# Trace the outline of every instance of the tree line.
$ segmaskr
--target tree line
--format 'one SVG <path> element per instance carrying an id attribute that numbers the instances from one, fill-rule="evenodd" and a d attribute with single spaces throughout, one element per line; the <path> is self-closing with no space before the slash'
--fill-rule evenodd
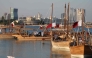
<path id="1" fill-rule="evenodd" d="M 5 25 L 9 25 L 12 21 L 13 23 L 14 19 L 10 19 L 6 20 L 4 16 L 2 16 L 0 22 L 0 24 Z"/>

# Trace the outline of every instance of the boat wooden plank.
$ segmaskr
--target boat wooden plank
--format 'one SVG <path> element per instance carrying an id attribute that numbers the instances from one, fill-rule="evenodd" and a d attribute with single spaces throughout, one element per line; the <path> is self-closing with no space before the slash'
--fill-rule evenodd
<path id="1" fill-rule="evenodd" d="M 78 46 L 70 47 L 71 54 L 78 55 L 92 55 L 92 46 L 85 45 L 82 45 Z"/>
<path id="2" fill-rule="evenodd" d="M 11 35 L 17 37 L 18 40 L 51 40 L 50 37 L 37 37 L 33 36 L 29 37 L 23 37 L 20 35 Z"/>
<path id="3" fill-rule="evenodd" d="M 55 42 L 53 40 L 53 44 L 56 45 L 63 46 L 64 47 L 68 46 L 69 48 L 69 41 L 65 41 Z"/>
<path id="4" fill-rule="evenodd" d="M 72 46 L 74 47 L 70 47 L 71 54 L 84 54 L 84 46 Z"/>

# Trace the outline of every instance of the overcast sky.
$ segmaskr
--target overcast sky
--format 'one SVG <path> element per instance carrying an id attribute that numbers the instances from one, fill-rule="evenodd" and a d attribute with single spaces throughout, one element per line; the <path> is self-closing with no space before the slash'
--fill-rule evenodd
<path id="1" fill-rule="evenodd" d="M 10 7 L 14 8 L 18 8 L 19 14 L 19 16 L 32 16 L 37 15 L 38 12 L 42 14 L 43 17 L 46 17 L 50 15 L 50 9 L 52 2 L 54 5 L 54 16 L 58 17 L 59 19 L 62 12 L 63 14 L 64 10 L 64 6 L 66 2 L 67 5 L 69 1 L 70 3 L 70 7 L 73 8 L 82 8 L 86 9 L 86 21 L 91 21 L 92 17 L 92 0 L 0 0 L 0 18 L 5 12 L 9 13 L 10 11 L 9 12 Z"/>

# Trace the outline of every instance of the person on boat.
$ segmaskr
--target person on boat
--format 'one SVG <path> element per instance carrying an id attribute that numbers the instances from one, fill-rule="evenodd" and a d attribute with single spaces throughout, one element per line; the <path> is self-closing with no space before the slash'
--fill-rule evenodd
<path id="1" fill-rule="evenodd" d="M 52 40 L 57 41 L 58 40 L 58 36 L 55 32 L 54 37 L 54 39 Z"/>
<path id="2" fill-rule="evenodd" d="M 86 40 L 85 40 L 87 44 L 89 41 L 89 37 L 90 37 L 88 32 L 86 32 Z"/>
<path id="3" fill-rule="evenodd" d="M 72 40 L 74 41 L 75 40 L 75 36 L 72 36 Z"/>
<path id="4" fill-rule="evenodd" d="M 34 36 L 37 36 L 38 34 L 38 32 L 36 31 L 34 31 Z"/>
<path id="5" fill-rule="evenodd" d="M 42 38 L 44 35 L 44 31 L 42 31 L 41 34 Z"/>
<path id="6" fill-rule="evenodd" d="M 37 36 L 41 36 L 41 32 L 42 31 L 38 32 Z"/>
<path id="7" fill-rule="evenodd" d="M 79 37 L 79 45 L 82 45 L 82 39 L 83 38 Z"/>
<path id="8" fill-rule="evenodd" d="M 73 46 L 76 46 L 77 44 L 75 36 L 72 37 L 73 42 Z"/>

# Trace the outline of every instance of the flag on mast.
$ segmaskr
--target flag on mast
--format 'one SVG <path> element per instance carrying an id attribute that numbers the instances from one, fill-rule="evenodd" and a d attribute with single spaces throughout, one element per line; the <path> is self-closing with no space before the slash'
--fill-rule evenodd
<path id="1" fill-rule="evenodd" d="M 56 22 L 55 22 L 51 24 L 48 24 L 46 28 L 47 29 L 52 27 L 56 28 L 59 28 L 60 26 L 60 24 L 56 24 Z"/>
<path id="2" fill-rule="evenodd" d="M 78 21 L 73 24 L 73 28 L 75 28 L 79 26 L 82 26 L 82 20 L 80 20 Z"/>
<path id="3" fill-rule="evenodd" d="M 56 25 L 56 23 L 51 23 L 53 24 L 48 24 L 46 28 L 47 29 L 53 27 L 57 26 Z"/>

